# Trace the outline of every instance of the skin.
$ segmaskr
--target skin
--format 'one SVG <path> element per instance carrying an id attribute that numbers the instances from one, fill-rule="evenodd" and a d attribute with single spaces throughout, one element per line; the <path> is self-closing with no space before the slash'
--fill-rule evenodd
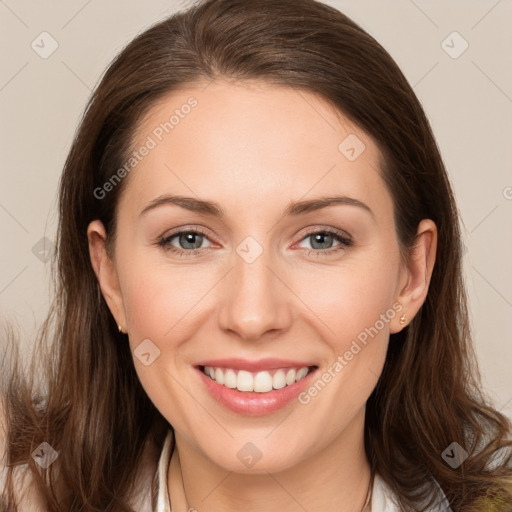
<path id="1" fill-rule="evenodd" d="M 128 175 L 118 208 L 118 227 L 113 255 L 105 250 L 106 233 L 99 219 L 89 224 L 88 233 L 91 260 L 103 294 L 116 321 L 125 329 L 132 351 L 145 339 L 150 339 L 162 353 L 149 367 L 134 357 L 135 369 L 150 399 L 175 429 L 177 449 L 171 463 L 168 483 L 174 510 L 222 511 L 360 511 L 365 500 L 370 477 L 363 441 L 365 406 L 383 368 L 390 333 L 401 331 L 400 316 L 405 311 L 409 323 L 425 300 L 435 259 L 437 236 L 435 223 L 425 218 L 418 226 L 418 244 L 406 262 L 401 260 L 393 216 L 393 201 L 379 173 L 379 150 L 371 138 L 322 99 L 309 92 L 255 82 L 229 82 L 221 80 L 173 92 L 152 108 L 137 128 L 134 147 L 140 147 L 153 130 L 193 95 L 199 103 Z M 267 357 L 292 358 L 318 365 L 320 375 L 349 349 L 354 338 L 398 302 L 403 307 L 307 406 L 294 401 L 284 408 L 266 416 L 250 417 L 234 413 L 216 402 L 201 385 L 192 366 L 202 360 L 236 356 L 252 360 Z M 152 200 L 170 192 L 219 202 L 226 214 L 222 220 L 168 204 L 139 215 Z M 374 214 L 354 205 L 338 205 L 292 217 L 282 216 L 289 202 L 340 194 L 363 201 Z M 199 253 L 180 258 L 157 244 L 174 230 L 201 227 L 208 236 L 196 238 Z M 308 232 L 335 228 L 349 234 L 354 242 L 349 248 L 328 237 L 321 247 Z M 348 134 L 355 134 L 366 146 L 362 154 L 352 163 L 337 148 Z M 264 250 L 254 262 L 248 264 L 235 250 L 247 236 L 253 236 Z M 248 441 L 256 446 L 263 456 L 251 469 L 244 466 L 236 454 Z M 186 251 L 188 246 L 175 237 L 171 245 Z M 342 248 L 326 256 L 329 248 Z M 181 487 L 182 473 L 187 503 Z"/>

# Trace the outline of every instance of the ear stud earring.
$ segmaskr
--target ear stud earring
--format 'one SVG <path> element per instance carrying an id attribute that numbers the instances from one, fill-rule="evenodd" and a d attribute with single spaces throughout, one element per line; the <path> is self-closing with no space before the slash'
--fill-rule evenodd
<path id="1" fill-rule="evenodd" d="M 118 324 L 118 330 L 120 333 L 124 333 L 123 332 L 121 324 Z"/>
<path id="2" fill-rule="evenodd" d="M 406 324 L 406 314 L 404 313 L 400 318 L 400 324 L 402 325 Z"/>

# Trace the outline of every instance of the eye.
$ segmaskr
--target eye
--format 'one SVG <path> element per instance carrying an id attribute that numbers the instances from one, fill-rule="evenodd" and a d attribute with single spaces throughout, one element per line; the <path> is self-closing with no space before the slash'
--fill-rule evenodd
<path id="1" fill-rule="evenodd" d="M 301 241 L 308 240 L 310 241 L 310 250 L 308 251 L 308 255 L 320 256 L 335 253 L 339 251 L 344 250 L 353 245 L 352 239 L 347 235 L 337 231 L 329 230 L 319 230 L 315 231 L 310 231 Z M 333 246 L 334 241 L 338 241 L 338 245 Z"/>
<path id="2" fill-rule="evenodd" d="M 209 239 L 207 235 L 198 228 L 177 231 L 161 239 L 158 243 L 163 249 L 179 256 L 189 256 L 197 254 L 201 250 L 210 248 L 210 246 L 203 247 L 203 242 Z M 308 233 L 301 241 L 310 240 L 311 245 L 307 255 L 324 256 L 344 250 L 353 245 L 352 239 L 347 235 L 340 231 L 328 230 L 316 230 Z M 179 248 L 172 243 L 175 238 Z M 339 243 L 333 246 L 334 241 Z"/>
<path id="3" fill-rule="evenodd" d="M 178 231 L 163 238 L 157 244 L 165 249 L 164 250 L 171 252 L 180 256 L 187 256 L 196 254 L 199 251 L 208 247 L 202 247 L 203 240 L 208 240 L 207 235 L 200 230 L 196 228 L 194 229 Z M 175 238 L 180 247 L 176 247 L 171 243 Z"/>

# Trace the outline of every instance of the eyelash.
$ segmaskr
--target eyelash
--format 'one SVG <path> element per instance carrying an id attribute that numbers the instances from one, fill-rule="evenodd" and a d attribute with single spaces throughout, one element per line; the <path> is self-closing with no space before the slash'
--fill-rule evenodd
<path id="1" fill-rule="evenodd" d="M 352 239 L 333 230 L 314 230 L 305 234 L 300 241 L 317 234 L 332 235 L 334 239 L 341 243 L 333 248 L 323 250 L 315 249 L 306 249 L 308 256 L 313 255 L 316 257 L 329 255 L 345 249 L 353 245 Z M 168 236 L 163 238 L 158 242 L 158 246 L 162 247 L 166 251 L 168 251 L 180 257 L 194 256 L 198 252 L 205 249 L 198 248 L 200 249 L 183 250 L 170 245 L 170 241 L 174 238 L 182 234 L 195 234 L 202 235 L 208 238 L 208 235 L 204 232 L 197 228 L 192 229 L 177 231 Z"/>

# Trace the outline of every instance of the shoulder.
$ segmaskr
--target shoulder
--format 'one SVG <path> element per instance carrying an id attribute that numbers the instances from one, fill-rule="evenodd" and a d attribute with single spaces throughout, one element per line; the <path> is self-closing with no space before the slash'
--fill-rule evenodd
<path id="1" fill-rule="evenodd" d="M 379 474 L 377 473 L 375 477 L 372 495 L 372 510 L 376 510 L 380 512 L 399 512 L 403 509 L 399 507 L 397 498 L 395 494 Z M 440 487 L 438 483 L 434 480 L 434 486 L 436 498 L 436 505 L 424 511 L 427 512 L 450 512 L 451 510 L 447 499 Z"/>
<path id="2" fill-rule="evenodd" d="M 129 500 L 130 505 L 139 512 L 153 512 L 158 485 L 158 476 L 157 469 L 161 458 L 161 447 L 157 447 L 148 442 L 143 452 L 137 474 L 136 484 Z M 18 512 L 46 512 L 47 508 L 42 497 L 36 490 L 33 477 L 27 463 L 15 466 L 12 476 L 15 497 L 18 503 Z M 3 502 L 3 498 L 6 494 L 8 467 L 8 435 L 9 420 L 3 399 L 0 395 L 0 512 L 6 510 L 6 506 Z M 170 442 L 166 438 L 166 445 Z"/>

